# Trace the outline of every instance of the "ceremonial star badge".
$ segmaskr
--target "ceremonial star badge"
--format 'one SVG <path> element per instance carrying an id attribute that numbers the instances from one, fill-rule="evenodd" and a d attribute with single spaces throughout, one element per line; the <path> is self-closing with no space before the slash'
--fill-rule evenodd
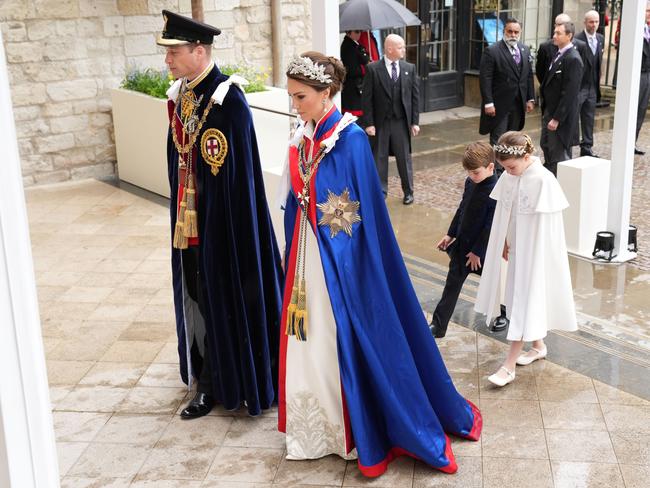
<path id="1" fill-rule="evenodd" d="M 326 202 L 316 205 L 323 214 L 317 225 L 326 225 L 330 227 L 330 237 L 333 238 L 341 231 L 345 231 L 351 238 L 352 234 L 352 224 L 362 221 L 358 213 L 360 205 L 359 201 L 350 201 L 349 190 L 346 188 L 339 196 L 328 190 L 328 197 Z"/>

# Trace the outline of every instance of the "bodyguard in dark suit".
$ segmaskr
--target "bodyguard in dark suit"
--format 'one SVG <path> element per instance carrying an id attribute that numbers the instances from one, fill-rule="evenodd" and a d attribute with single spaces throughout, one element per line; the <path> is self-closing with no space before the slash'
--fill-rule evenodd
<path id="1" fill-rule="evenodd" d="M 450 258 L 449 268 L 442 296 L 434 312 L 430 326 L 433 335 L 438 338 L 444 337 L 464 282 L 471 272 L 481 274 L 482 264 L 484 260 L 496 204 L 489 196 L 498 180 L 494 172 L 494 152 L 491 144 L 481 141 L 468 145 L 464 154 L 462 164 L 468 174 L 461 202 L 453 218 L 447 233 L 438 243 L 438 249 L 446 251 Z"/>
<path id="2" fill-rule="evenodd" d="M 542 130 L 540 145 L 544 153 L 545 165 L 555 176 L 558 162 L 571 159 L 571 149 L 576 133 L 576 126 L 578 118 L 578 96 L 583 74 L 583 62 L 578 52 L 572 44 L 575 28 L 573 23 L 568 22 L 555 28 L 553 38 L 558 50 L 544 78 L 541 88 Z"/>
<path id="3" fill-rule="evenodd" d="M 592 152 L 594 119 L 601 72 L 602 59 L 604 46 L 604 35 L 597 33 L 599 18 L 599 13 L 593 10 L 585 14 L 584 21 L 585 29 L 576 35 L 576 39 L 584 43 L 581 55 L 584 66 L 583 76 L 580 89 L 579 98 L 580 125 L 582 138 L 580 142 L 580 156 L 597 156 Z"/>
<path id="4" fill-rule="evenodd" d="M 636 140 L 638 138 L 647 110 L 650 99 L 650 2 L 646 3 L 644 34 L 643 49 L 640 84 L 639 91 L 639 96 L 636 131 Z M 645 154 L 645 152 L 635 147 L 635 154 Z"/>
<path id="5" fill-rule="evenodd" d="M 507 131 L 514 130 L 518 131 L 523 129 L 525 121 L 525 113 L 532 111 L 534 107 L 534 89 L 530 50 L 523 44 L 518 42 L 521 32 L 521 24 L 515 19 L 507 19 L 504 28 L 503 39 L 486 48 L 481 59 L 479 80 L 482 99 L 479 134 L 490 134 L 490 144 L 496 144 L 500 136 Z M 499 164 L 496 170 L 499 174 L 502 170 Z"/>
<path id="6" fill-rule="evenodd" d="M 415 65 L 404 61 L 405 49 L 404 39 L 395 34 L 391 34 L 386 37 L 384 48 L 385 54 L 383 58 L 368 65 L 363 86 L 363 123 L 370 138 L 374 157 L 384 194 L 387 194 L 388 166 L 389 152 L 395 156 L 404 196 L 403 203 L 407 205 L 413 203 L 413 182 L 411 153 L 411 136 L 416 136 L 419 132 L 419 83 Z"/>
<path id="7" fill-rule="evenodd" d="M 369 55 L 363 46 L 358 42 L 361 34 L 361 30 L 347 31 L 340 49 L 341 59 L 346 69 L 346 74 L 341 96 L 342 96 L 342 108 L 344 112 L 349 112 L 356 116 L 362 116 L 362 91 L 363 79 L 369 59 Z"/>

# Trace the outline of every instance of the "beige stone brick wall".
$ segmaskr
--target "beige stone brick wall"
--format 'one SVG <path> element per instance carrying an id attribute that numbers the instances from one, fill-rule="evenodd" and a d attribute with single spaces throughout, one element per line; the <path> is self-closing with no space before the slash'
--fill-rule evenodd
<path id="1" fill-rule="evenodd" d="M 6 52 L 19 147 L 25 184 L 32 185 L 92 177 L 106 178 L 115 175 L 115 152 L 111 112 L 110 89 L 119 85 L 127 67 L 133 64 L 144 67 L 164 68 L 163 50 L 155 45 L 155 39 L 162 26 L 161 9 L 167 9 L 190 15 L 191 0 L 0 0 L 0 26 Z M 268 71 L 272 65 L 270 0 L 203 0 L 205 21 L 222 29 L 222 34 L 216 38 L 213 52 L 216 60 L 228 63 L 246 62 Z M 284 65 L 291 55 L 311 48 L 310 0 L 282 0 Z"/>

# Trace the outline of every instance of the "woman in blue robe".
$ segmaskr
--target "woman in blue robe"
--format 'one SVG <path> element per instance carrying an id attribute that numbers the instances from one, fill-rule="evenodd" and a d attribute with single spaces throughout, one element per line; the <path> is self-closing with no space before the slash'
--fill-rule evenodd
<path id="1" fill-rule="evenodd" d="M 356 457 L 362 474 L 372 477 L 382 475 L 391 460 L 402 455 L 412 456 L 443 472 L 452 473 L 457 469 L 447 433 L 477 441 L 483 424 L 479 410 L 456 391 L 431 334 L 407 272 L 392 229 L 367 137 L 350 114 L 342 115 L 332 103 L 332 97 L 339 91 L 346 72 L 340 61 L 312 51 L 292 60 L 287 69 L 288 92 L 301 119 L 308 122 L 300 125 L 291 143 L 282 183 L 286 245 L 284 256 L 286 279 L 282 311 L 279 374 L 279 430 L 286 433 L 287 459 L 313 459 L 335 453 L 347 459 Z"/>

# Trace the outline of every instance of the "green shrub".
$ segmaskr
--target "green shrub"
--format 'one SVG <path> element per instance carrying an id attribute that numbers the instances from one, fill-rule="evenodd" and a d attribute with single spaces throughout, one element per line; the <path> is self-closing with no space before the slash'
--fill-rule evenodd
<path id="1" fill-rule="evenodd" d="M 132 67 L 127 70 L 125 77 L 120 86 L 122 88 L 146 94 L 158 98 L 165 99 L 167 91 L 173 81 L 171 74 L 166 70 L 159 71 L 151 68 L 144 69 L 136 67 Z M 269 76 L 267 72 L 260 71 L 248 64 L 242 65 L 227 64 L 218 67 L 227 76 L 234 74 L 241 76 L 250 82 L 244 88 L 245 93 L 252 93 L 266 90 L 265 81 Z"/>
<path id="2" fill-rule="evenodd" d="M 158 71 L 151 68 L 142 69 L 137 67 L 132 67 L 127 70 L 125 77 L 120 86 L 122 88 L 150 95 L 154 97 L 163 99 L 167 98 L 166 93 L 173 79 L 167 70 Z"/>
<path id="3" fill-rule="evenodd" d="M 243 88 L 246 93 L 251 93 L 265 91 L 267 90 L 265 83 L 269 76 L 268 72 L 259 70 L 249 64 L 237 65 L 231 64 L 218 65 L 222 73 L 228 76 L 236 74 L 246 79 L 250 83 Z"/>

